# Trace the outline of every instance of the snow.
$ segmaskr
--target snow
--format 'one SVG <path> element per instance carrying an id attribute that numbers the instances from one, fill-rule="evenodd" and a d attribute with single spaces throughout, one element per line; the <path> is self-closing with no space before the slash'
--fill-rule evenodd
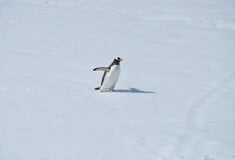
<path id="1" fill-rule="evenodd" d="M 235 93 L 235 9 L 235 2 L 231 0 L 163 0 L 98 0 L 0 0 L 0 160 L 132 160 L 235 160 L 235 154 Z M 122 70 L 115 91 L 110 93 L 101 93 L 94 90 L 100 83 L 102 73 L 91 71 L 96 67 L 109 65 L 117 55 L 125 59 L 121 64 Z"/>

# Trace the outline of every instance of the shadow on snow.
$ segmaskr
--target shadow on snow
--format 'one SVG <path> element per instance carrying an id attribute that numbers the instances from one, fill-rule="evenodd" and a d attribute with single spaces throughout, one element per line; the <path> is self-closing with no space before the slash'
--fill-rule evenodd
<path id="1" fill-rule="evenodd" d="M 126 93 L 145 93 L 154 94 L 157 92 L 152 91 L 140 90 L 136 88 L 131 88 L 127 89 L 114 89 L 113 92 Z"/>

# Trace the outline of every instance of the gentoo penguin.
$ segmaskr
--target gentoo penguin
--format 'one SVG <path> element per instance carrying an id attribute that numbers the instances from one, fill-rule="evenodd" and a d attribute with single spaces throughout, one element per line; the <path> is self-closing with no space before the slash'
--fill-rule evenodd
<path id="1" fill-rule="evenodd" d="M 94 89 L 96 90 L 100 90 L 102 92 L 108 92 L 113 90 L 119 78 L 121 68 L 120 67 L 120 62 L 124 59 L 119 58 L 121 57 L 116 57 L 118 58 L 115 58 L 111 64 L 107 67 L 98 67 L 93 69 L 93 71 L 104 71 L 104 72 L 101 82 L 101 86 Z"/>

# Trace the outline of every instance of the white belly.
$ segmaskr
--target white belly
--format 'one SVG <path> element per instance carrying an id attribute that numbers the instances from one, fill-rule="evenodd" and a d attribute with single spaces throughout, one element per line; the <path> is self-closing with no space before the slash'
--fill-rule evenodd
<path id="1" fill-rule="evenodd" d="M 101 93 L 102 92 L 112 91 L 114 88 L 119 78 L 120 72 L 120 65 L 116 65 L 112 67 L 111 68 L 109 72 L 107 72 L 102 85 L 100 89 Z"/>

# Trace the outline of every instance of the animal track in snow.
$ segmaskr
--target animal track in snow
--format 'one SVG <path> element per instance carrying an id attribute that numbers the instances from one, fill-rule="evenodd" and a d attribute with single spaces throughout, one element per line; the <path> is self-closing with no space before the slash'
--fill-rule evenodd
<path id="1" fill-rule="evenodd" d="M 1 19 L 0 17 L 0 24 L 16 24 L 22 21 L 21 20 L 20 18 L 13 19 L 9 18 L 8 20 L 7 18 Z"/>
<path id="2" fill-rule="evenodd" d="M 96 8 L 101 9 L 108 5 L 107 4 L 108 1 L 99 1 L 91 0 L 77 1 L 69 0 L 65 1 L 53 0 L 47 0 L 43 2 L 47 5 L 54 6 L 64 7 L 67 8 L 76 7 L 81 9 Z"/>
<path id="3" fill-rule="evenodd" d="M 198 130 L 203 126 L 205 119 L 205 113 L 212 107 L 215 102 L 215 100 L 221 96 L 224 92 L 222 91 L 231 90 L 235 80 L 235 72 L 232 72 L 219 82 L 214 84 L 206 91 L 193 102 L 189 107 L 189 109 L 187 113 L 186 112 L 185 126 L 182 133 L 177 139 L 176 143 L 174 145 L 173 154 L 170 154 L 171 158 L 175 155 L 176 155 L 186 150 L 189 154 L 193 149 L 191 148 L 197 145 L 199 137 L 194 133 Z M 210 156 L 205 156 L 204 159 L 207 160 L 212 160 Z"/>
<path id="4" fill-rule="evenodd" d="M 176 21 L 183 22 L 188 24 L 197 25 L 204 27 L 208 27 L 220 29 L 231 30 L 235 30 L 235 22 L 231 21 L 226 21 L 228 22 L 216 20 L 211 20 L 207 18 L 201 17 L 194 17 L 182 15 L 175 15 L 165 14 L 163 15 L 153 16 L 141 15 L 140 18 L 141 20 L 148 21 Z"/>

